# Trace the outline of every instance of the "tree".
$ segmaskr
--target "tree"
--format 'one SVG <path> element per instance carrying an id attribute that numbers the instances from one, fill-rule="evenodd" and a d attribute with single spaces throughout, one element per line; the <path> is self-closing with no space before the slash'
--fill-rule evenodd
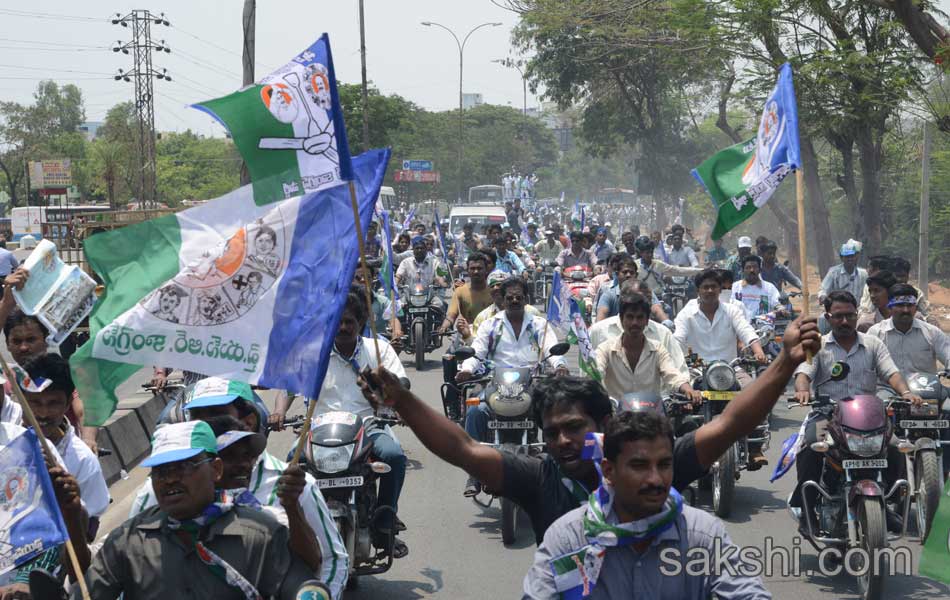
<path id="1" fill-rule="evenodd" d="M 163 133 L 156 147 L 158 196 L 170 206 L 178 206 L 182 200 L 207 200 L 223 195 L 239 186 L 241 159 L 233 143 L 229 139 L 211 138 L 197 135 L 189 130 L 183 133 Z"/>
<path id="2" fill-rule="evenodd" d="M 81 90 L 71 84 L 60 86 L 52 81 L 47 80 L 39 83 L 34 96 L 34 104 L 27 106 L 14 102 L 0 102 L 0 169 L 11 198 L 11 206 L 17 206 L 27 194 L 26 183 L 27 161 L 48 158 L 66 158 L 81 159 L 85 153 L 84 139 L 78 132 L 78 127 L 85 119 Z"/>

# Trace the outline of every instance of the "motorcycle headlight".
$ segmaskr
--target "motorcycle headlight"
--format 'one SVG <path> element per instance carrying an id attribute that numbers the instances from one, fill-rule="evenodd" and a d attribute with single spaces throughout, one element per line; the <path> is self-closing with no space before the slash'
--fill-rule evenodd
<path id="1" fill-rule="evenodd" d="M 925 403 L 919 406 L 910 405 L 910 416 L 915 417 L 936 417 L 938 414 L 938 407 L 936 403 L 925 400 Z"/>
<path id="2" fill-rule="evenodd" d="M 726 363 L 718 363 L 712 365 L 707 369 L 704 377 L 707 385 L 711 390 L 720 391 L 724 391 L 732 389 L 736 382 L 735 370 Z"/>
<path id="3" fill-rule="evenodd" d="M 417 307 L 425 306 L 426 302 L 426 295 L 422 294 L 423 295 L 412 294 L 410 297 L 410 305 Z"/>
<path id="4" fill-rule="evenodd" d="M 498 384 L 498 394 L 506 398 L 512 398 L 521 395 L 524 389 L 524 385 L 519 383 L 513 384 Z"/>
<path id="5" fill-rule="evenodd" d="M 884 440 L 884 435 L 882 431 L 881 433 L 871 434 L 846 433 L 845 435 L 849 451 L 859 456 L 866 457 L 874 456 L 881 453 Z"/>
<path id="6" fill-rule="evenodd" d="M 351 456 L 354 449 L 354 444 L 350 444 L 343 446 L 333 447 L 313 446 L 312 451 L 315 469 L 319 472 L 330 474 L 340 472 L 346 470 L 349 465 Z"/>

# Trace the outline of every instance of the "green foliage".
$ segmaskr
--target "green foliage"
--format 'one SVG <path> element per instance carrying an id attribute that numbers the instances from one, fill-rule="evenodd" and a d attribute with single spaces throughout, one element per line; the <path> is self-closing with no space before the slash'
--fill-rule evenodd
<path id="1" fill-rule="evenodd" d="M 238 187 L 240 182 L 240 157 L 230 140 L 200 136 L 188 131 L 182 133 L 164 133 L 156 146 L 158 197 L 171 206 L 177 206 L 183 200 L 204 200 L 216 198 Z"/>

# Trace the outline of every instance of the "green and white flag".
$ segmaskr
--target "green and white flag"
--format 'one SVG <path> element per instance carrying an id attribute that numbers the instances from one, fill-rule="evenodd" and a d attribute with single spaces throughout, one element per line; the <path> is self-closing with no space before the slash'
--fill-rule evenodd
<path id="1" fill-rule="evenodd" d="M 266 204 L 333 186 L 352 179 L 352 169 L 342 112 L 340 108 L 328 35 L 324 34 L 320 39 L 284 66 L 253 84 L 227 96 L 191 105 L 214 117 L 228 129 L 236 146 L 246 163 L 253 185 L 255 202 Z"/>
<path id="2" fill-rule="evenodd" d="M 602 376 L 597 367 L 593 353 L 593 349 L 586 325 L 584 307 L 572 297 L 570 301 L 570 330 L 567 336 L 567 343 L 578 345 L 578 365 L 580 370 L 589 377 L 597 381 L 602 381 Z"/>
<path id="3" fill-rule="evenodd" d="M 950 584 L 950 481 L 948 481 L 940 497 L 938 508 L 921 556 L 919 569 L 920 575 Z"/>
<path id="4" fill-rule="evenodd" d="M 793 87 L 791 66 L 786 63 L 780 70 L 778 82 L 763 106 L 757 137 L 716 153 L 691 172 L 710 195 L 717 212 L 717 219 L 712 234 L 713 239 L 718 239 L 750 217 L 769 200 L 783 179 L 791 172 L 801 168 L 798 128 L 797 106 Z"/>

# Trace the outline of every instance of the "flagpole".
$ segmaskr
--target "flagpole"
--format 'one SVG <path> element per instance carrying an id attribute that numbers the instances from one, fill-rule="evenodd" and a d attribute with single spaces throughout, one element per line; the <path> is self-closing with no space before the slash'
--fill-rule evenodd
<path id="1" fill-rule="evenodd" d="M 22 391 L 15 376 L 4 357 L 0 353 L 0 364 L 7 379 L 11 383 L 11 387 L 20 404 L 27 423 L 32 427 L 40 442 L 46 460 L 50 465 L 57 466 L 49 442 L 38 423 L 33 412 Z M 70 538 L 68 536 L 64 543 L 78 584 L 84 600 L 91 600 L 85 581 L 84 572 L 81 568 Z"/>
<path id="2" fill-rule="evenodd" d="M 379 346 L 375 321 L 372 314 L 372 296 L 370 276 L 366 261 L 365 248 L 355 188 L 352 180 L 348 182 L 350 198 L 354 217 L 354 227 L 358 242 L 361 266 L 363 274 L 365 296 L 368 308 L 370 312 L 369 324 L 374 344 L 377 366 L 382 366 L 381 354 Z"/>
<path id="3" fill-rule="evenodd" d="M 803 316 L 808 317 L 810 312 L 810 297 L 809 280 L 807 272 L 807 254 L 805 220 L 804 193 L 803 171 L 800 166 L 796 171 L 796 193 L 799 247 L 800 261 L 802 277 Z M 806 356 L 808 363 L 812 363 L 812 356 L 811 352 L 806 352 Z"/>

